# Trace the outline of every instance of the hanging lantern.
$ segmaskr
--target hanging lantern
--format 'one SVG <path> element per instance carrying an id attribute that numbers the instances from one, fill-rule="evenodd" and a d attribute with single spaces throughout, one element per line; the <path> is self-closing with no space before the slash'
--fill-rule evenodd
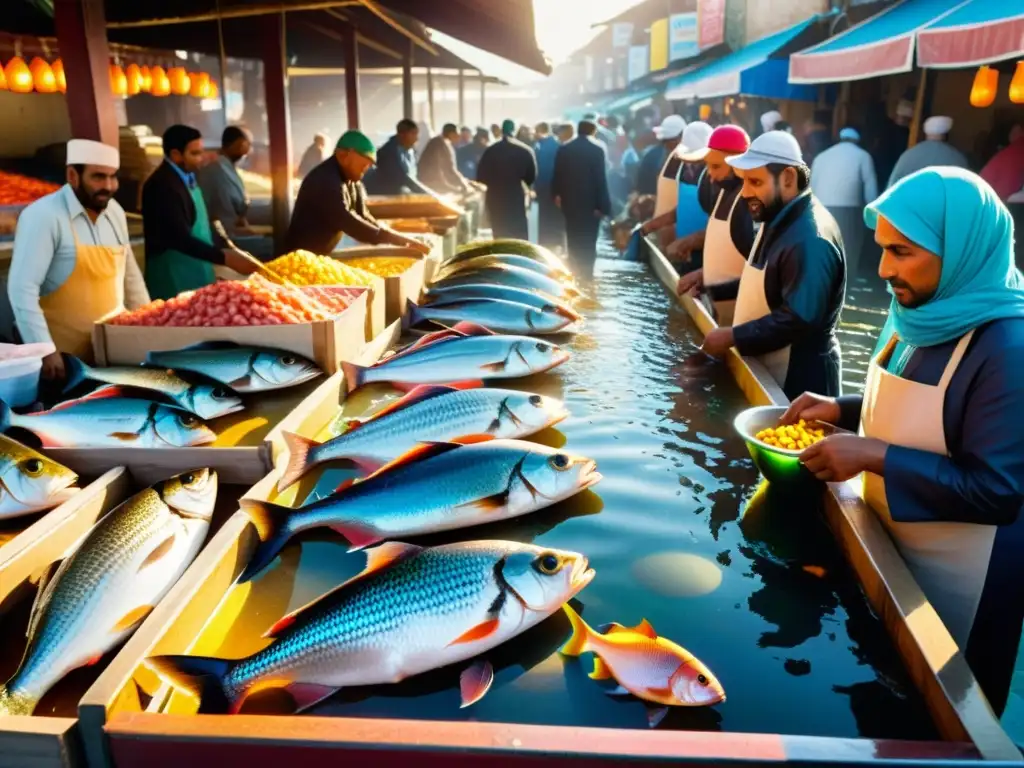
<path id="1" fill-rule="evenodd" d="M 170 81 L 171 92 L 177 95 L 185 95 L 189 93 L 191 85 L 190 77 L 183 67 L 174 67 L 168 70 L 167 75 Z"/>
<path id="2" fill-rule="evenodd" d="M 998 71 L 987 66 L 981 66 L 976 74 L 970 94 L 970 104 L 975 107 L 988 107 L 993 103 L 997 95 L 999 75 Z"/>
<path id="3" fill-rule="evenodd" d="M 1017 104 L 1024 104 L 1024 61 L 1019 61 L 1016 66 L 1016 70 L 1010 83 L 1009 94 L 1010 101 Z"/>
<path id="4" fill-rule="evenodd" d="M 7 80 L 2 66 L 0 66 L 0 91 L 4 91 L 8 90 Z"/>
<path id="5" fill-rule="evenodd" d="M 25 62 L 20 56 L 16 56 L 9 61 L 5 68 L 5 73 L 9 90 L 16 93 L 31 93 L 34 86 L 32 74 Z"/>
<path id="6" fill-rule="evenodd" d="M 34 57 L 30 63 L 29 68 L 32 74 L 33 82 L 36 92 L 41 93 L 53 93 L 57 92 L 57 86 L 55 77 L 51 67 L 45 60 L 39 57 Z"/>
<path id="7" fill-rule="evenodd" d="M 125 69 L 125 73 L 127 84 L 127 96 L 133 96 L 139 93 L 142 88 L 142 76 L 140 67 L 136 63 L 131 63 Z"/>
<path id="8" fill-rule="evenodd" d="M 151 94 L 155 96 L 168 96 L 171 92 L 171 87 L 169 78 L 162 67 L 158 66 L 151 67 Z"/>
<path id="9" fill-rule="evenodd" d="M 61 93 L 66 93 L 67 87 L 66 79 L 62 60 L 59 58 L 52 63 L 51 67 L 55 80 L 57 90 Z"/>
<path id="10" fill-rule="evenodd" d="M 116 96 L 123 97 L 127 95 L 127 79 L 123 69 L 120 65 L 114 64 L 110 66 L 110 84 L 112 92 Z"/>
<path id="11" fill-rule="evenodd" d="M 210 89 L 210 76 L 206 73 L 197 72 L 190 75 L 190 95 L 195 98 L 205 99 L 209 97 Z"/>
<path id="12" fill-rule="evenodd" d="M 209 92 L 208 99 L 215 100 L 219 98 L 219 88 L 216 82 L 211 79 L 209 86 Z"/>
<path id="13" fill-rule="evenodd" d="M 153 77 L 150 69 L 147 65 L 140 68 L 141 81 L 140 90 L 143 92 L 147 93 L 151 92 L 153 83 Z"/>

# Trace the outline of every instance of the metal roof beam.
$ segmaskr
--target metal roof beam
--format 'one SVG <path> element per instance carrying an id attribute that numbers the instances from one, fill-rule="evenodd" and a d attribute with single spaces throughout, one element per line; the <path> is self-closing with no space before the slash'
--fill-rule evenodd
<path id="1" fill-rule="evenodd" d="M 111 29 L 126 29 L 214 21 L 221 19 L 243 18 L 288 12 L 323 10 L 347 6 L 359 6 L 364 4 L 361 0 L 310 0 L 310 2 L 298 3 L 282 3 L 259 4 L 183 16 L 123 21 L 108 21 L 106 26 Z"/>

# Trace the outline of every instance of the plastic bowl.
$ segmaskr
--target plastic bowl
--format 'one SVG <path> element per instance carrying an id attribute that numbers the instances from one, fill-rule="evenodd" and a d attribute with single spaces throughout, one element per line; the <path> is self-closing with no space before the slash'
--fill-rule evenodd
<path id="1" fill-rule="evenodd" d="M 757 406 L 741 412 L 734 421 L 734 428 L 743 439 L 756 466 L 766 480 L 771 483 L 783 483 L 792 485 L 819 482 L 799 460 L 800 450 L 791 450 L 766 444 L 755 438 L 756 433 L 766 428 L 777 426 L 787 408 L 780 406 Z M 827 434 L 841 431 L 833 425 L 816 421 L 815 426 L 825 429 Z"/>

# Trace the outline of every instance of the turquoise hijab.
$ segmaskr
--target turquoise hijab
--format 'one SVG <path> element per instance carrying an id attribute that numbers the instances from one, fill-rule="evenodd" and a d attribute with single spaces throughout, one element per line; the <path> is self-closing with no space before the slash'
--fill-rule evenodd
<path id="1" fill-rule="evenodd" d="M 1013 251 L 1014 229 L 1010 213 L 988 184 L 972 172 L 952 167 L 931 167 L 907 176 L 865 207 L 864 220 L 869 228 L 876 229 L 878 217 L 883 217 L 911 241 L 942 258 L 941 278 L 936 293 L 927 303 L 915 308 L 902 307 L 893 297 L 890 307 L 890 313 L 875 351 L 876 356 L 894 331 L 902 342 L 913 347 L 929 347 L 958 339 L 972 329 L 994 320 L 1024 316 L 1024 277 L 1015 265 Z"/>

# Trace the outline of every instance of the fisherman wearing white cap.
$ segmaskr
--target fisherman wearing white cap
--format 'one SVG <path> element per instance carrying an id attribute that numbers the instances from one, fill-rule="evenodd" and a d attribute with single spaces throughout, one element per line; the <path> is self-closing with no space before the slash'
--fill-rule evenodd
<path id="1" fill-rule="evenodd" d="M 931 116 L 923 124 L 925 140 L 906 150 L 900 157 L 888 181 L 888 187 L 892 187 L 901 179 L 927 167 L 938 166 L 950 166 L 969 169 L 969 163 L 964 154 L 947 143 L 947 137 L 953 126 L 953 119 L 947 116 Z"/>
<path id="2" fill-rule="evenodd" d="M 776 129 L 777 124 L 783 120 L 782 114 L 776 110 L 771 110 L 761 115 L 760 122 L 763 134 Z"/>
<path id="3" fill-rule="evenodd" d="M 817 155 L 812 163 L 811 184 L 813 193 L 835 218 L 840 228 L 847 258 L 848 274 L 855 275 L 867 233 L 863 218 L 864 206 L 877 198 L 878 190 L 874 163 L 869 153 L 860 147 L 860 134 L 855 128 L 847 126 L 840 131 L 839 142 Z"/>
<path id="4" fill-rule="evenodd" d="M 787 133 L 773 130 L 755 139 L 745 153 L 725 158 L 743 179 L 742 195 L 755 222 L 762 222 L 739 282 L 732 326 L 715 328 L 707 334 L 702 349 L 711 356 L 720 357 L 733 347 L 742 355 L 759 358 L 791 400 L 806 391 L 811 383 L 834 396 L 840 393 L 841 371 L 840 352 L 836 332 L 845 295 L 846 267 L 841 235 L 834 219 L 810 191 L 810 175 L 795 137 Z"/>
<path id="5" fill-rule="evenodd" d="M 679 144 L 687 124 L 684 118 L 674 114 L 666 117 L 654 130 L 657 140 L 661 143 L 661 147 L 653 147 L 643 156 L 638 173 L 638 193 L 643 194 L 656 194 L 655 216 L 674 210 L 677 202 L 678 184 L 674 177 L 665 173 L 671 154 Z"/>
<path id="6" fill-rule="evenodd" d="M 150 301 L 143 278 L 130 246 L 126 217 L 123 209 L 113 198 L 118 188 L 119 149 L 98 142 L 73 138 L 67 145 L 66 185 L 31 204 L 19 216 L 8 283 L 8 293 L 19 334 L 24 343 L 52 342 L 58 351 L 43 359 L 42 377 L 60 381 L 66 376 L 61 351 L 92 361 L 91 333 L 95 321 L 116 310 L 138 307 Z"/>

